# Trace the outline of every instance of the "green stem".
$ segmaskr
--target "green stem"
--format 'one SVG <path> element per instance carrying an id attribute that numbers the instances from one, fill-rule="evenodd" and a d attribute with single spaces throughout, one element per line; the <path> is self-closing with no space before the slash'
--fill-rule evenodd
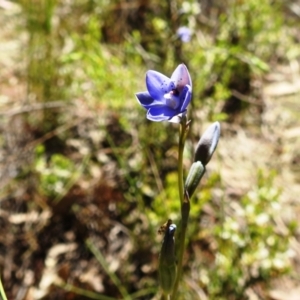
<path id="1" fill-rule="evenodd" d="M 189 199 L 182 204 L 181 211 L 182 216 L 181 225 L 181 230 L 179 240 L 178 263 L 176 279 L 174 285 L 171 297 L 171 300 L 175 300 L 177 296 L 177 293 L 179 285 L 182 275 L 183 263 L 183 259 L 185 247 L 185 240 L 187 228 L 190 209 L 190 204 Z"/>
<path id="2" fill-rule="evenodd" d="M 163 293 L 161 297 L 161 300 L 168 300 L 169 298 L 169 296 Z"/>
<path id="3" fill-rule="evenodd" d="M 176 278 L 171 296 L 171 300 L 175 300 L 177 296 L 177 293 L 182 274 L 183 262 L 183 258 L 185 246 L 185 239 L 188 222 L 190 207 L 189 199 L 184 194 L 183 168 L 183 153 L 186 136 L 188 128 L 188 124 L 185 117 L 180 124 L 180 132 L 178 154 L 178 179 L 179 193 L 181 205 L 181 224 L 179 240 L 178 262 Z"/>
<path id="4" fill-rule="evenodd" d="M 1 277 L 0 280 L 0 295 L 2 300 L 7 300 L 5 292 L 3 287 Z"/>
<path id="5" fill-rule="evenodd" d="M 183 154 L 185 141 L 187 128 L 186 125 L 186 117 L 183 117 L 182 121 L 180 124 L 179 134 L 180 133 L 179 139 L 178 158 L 178 177 L 179 195 L 181 204 L 181 206 L 184 200 L 184 191 L 183 172 Z"/>

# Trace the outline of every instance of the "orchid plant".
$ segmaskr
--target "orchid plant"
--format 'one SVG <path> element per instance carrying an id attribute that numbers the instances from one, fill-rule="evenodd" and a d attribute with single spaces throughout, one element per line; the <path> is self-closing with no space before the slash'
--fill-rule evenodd
<path id="1" fill-rule="evenodd" d="M 175 70 L 170 78 L 158 72 L 150 70 L 146 75 L 146 85 L 148 91 L 137 93 L 136 96 L 141 105 L 148 110 L 147 114 L 147 118 L 152 121 L 166 121 L 179 123 L 186 114 L 188 104 L 190 103 L 192 96 L 192 82 L 188 71 L 185 65 L 181 63 Z"/>
<path id="2" fill-rule="evenodd" d="M 186 233 L 189 219 L 190 205 L 190 200 L 198 185 L 205 171 L 205 167 L 210 160 L 217 146 L 220 134 L 220 124 L 217 122 L 213 123 L 204 133 L 196 146 L 194 160 L 185 181 L 183 174 L 183 152 L 185 143 L 191 120 L 187 119 L 187 109 L 192 97 L 192 81 L 188 69 L 184 64 L 180 64 L 175 70 L 170 78 L 156 71 L 150 70 L 146 74 L 146 81 L 147 91 L 136 93 L 136 97 L 138 101 L 147 111 L 147 119 L 157 122 L 166 121 L 179 124 L 178 166 L 178 184 L 179 196 L 181 207 L 181 221 L 179 225 L 178 243 L 175 244 L 175 233 L 177 226 L 169 219 L 166 224 L 161 227 L 160 231 L 164 233 L 164 237 L 160 253 L 159 264 L 159 281 L 162 291 L 161 299 L 173 300 L 177 299 L 179 286 L 182 276 L 183 260 L 185 245 Z"/>

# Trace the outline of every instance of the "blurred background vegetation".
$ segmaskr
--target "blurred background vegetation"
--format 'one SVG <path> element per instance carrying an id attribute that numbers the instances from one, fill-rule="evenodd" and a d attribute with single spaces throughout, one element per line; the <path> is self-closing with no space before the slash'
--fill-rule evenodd
<path id="1" fill-rule="evenodd" d="M 299 299 L 300 245 L 299 218 L 300 104 L 300 2 L 296 0 L 170 0 L 166 1 L 154 0 L 0 0 L 0 230 L 0 273 L 8 299 L 158 299 L 157 268 L 161 236 L 156 232 L 169 217 L 177 223 L 179 204 L 177 188 L 177 126 L 169 123 L 152 123 L 145 119 L 145 112 L 137 103 L 134 93 L 145 89 L 144 75 L 149 68 L 170 75 L 179 63 L 184 62 L 189 68 L 193 82 L 194 96 L 189 112 L 192 123 L 184 158 L 186 170 L 190 167 L 194 146 L 209 123 L 217 120 L 221 122 L 222 134 L 218 148 L 192 204 L 184 276 L 179 299 L 270 299 L 274 300 Z M 191 40 L 183 43 L 176 31 L 184 25 L 191 30 Z"/>

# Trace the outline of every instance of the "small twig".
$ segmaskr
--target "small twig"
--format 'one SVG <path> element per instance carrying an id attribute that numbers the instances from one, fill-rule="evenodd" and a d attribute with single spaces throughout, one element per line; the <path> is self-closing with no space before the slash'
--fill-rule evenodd
<path id="1" fill-rule="evenodd" d="M 91 299 L 102 300 L 116 300 L 116 298 L 114 298 L 103 295 L 87 290 L 80 288 L 77 287 L 71 284 L 59 280 L 58 282 L 55 282 L 55 285 L 67 291 L 70 291 L 78 295 L 80 295 Z"/>
<path id="2" fill-rule="evenodd" d="M 231 90 L 232 95 L 234 96 L 240 100 L 254 105 L 261 106 L 262 106 L 262 103 L 261 103 L 257 101 L 252 99 L 254 98 L 250 97 L 249 97 L 241 93 L 236 90 Z"/>
<path id="3" fill-rule="evenodd" d="M 26 113 L 33 112 L 39 110 L 47 109 L 52 108 L 56 108 L 63 107 L 67 105 L 67 103 L 62 101 L 52 101 L 54 102 L 41 103 L 37 103 L 30 105 L 25 106 L 9 110 L 10 111 L 0 113 L 0 116 L 10 117 L 21 114 Z"/>
<path id="4" fill-rule="evenodd" d="M 165 196 L 165 194 L 163 184 L 161 178 L 160 178 L 158 169 L 152 154 L 151 151 L 150 151 L 146 149 L 146 152 L 149 159 L 151 168 L 154 175 L 155 179 L 159 192 L 164 194 L 164 198 Z"/>

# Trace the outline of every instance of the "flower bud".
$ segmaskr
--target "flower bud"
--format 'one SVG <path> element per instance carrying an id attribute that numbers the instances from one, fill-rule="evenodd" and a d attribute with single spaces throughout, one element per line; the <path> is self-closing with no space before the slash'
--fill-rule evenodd
<path id="1" fill-rule="evenodd" d="M 175 245 L 175 241 L 174 236 L 176 228 L 176 224 L 170 224 L 168 228 L 166 229 L 164 238 L 160 254 L 159 263 L 159 282 L 162 289 L 165 294 L 169 294 L 172 290 L 175 281 L 176 275 L 176 268 Z"/>
<path id="2" fill-rule="evenodd" d="M 219 140 L 220 134 L 220 126 L 219 122 L 216 122 L 211 125 L 208 128 L 201 137 L 196 147 L 194 162 L 201 161 L 204 167 L 209 162 L 217 146 Z"/>
<path id="3" fill-rule="evenodd" d="M 198 161 L 193 163 L 188 174 L 185 184 L 185 190 L 188 194 L 189 198 L 191 198 L 200 181 L 202 177 L 205 172 L 205 168 L 204 167 L 200 161 Z"/>

